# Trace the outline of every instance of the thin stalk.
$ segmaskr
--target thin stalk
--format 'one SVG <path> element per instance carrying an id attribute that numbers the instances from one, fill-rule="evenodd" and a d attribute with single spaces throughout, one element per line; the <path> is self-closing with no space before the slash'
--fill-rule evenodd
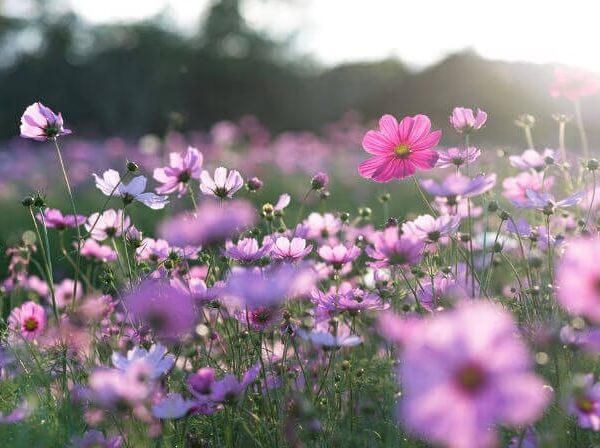
<path id="1" fill-rule="evenodd" d="M 581 105 L 579 100 L 574 100 L 575 117 L 576 123 L 578 130 L 583 151 L 583 154 L 586 159 L 589 158 L 589 148 L 588 141 L 583 121 L 581 109 Z"/>
<path id="2" fill-rule="evenodd" d="M 57 138 L 53 139 L 65 183 L 71 204 L 72 210 L 77 224 L 77 218 L 78 214 L 76 208 L 70 184 Z M 78 225 L 76 225 L 77 239 L 77 254 L 75 272 L 74 276 L 73 297 L 73 302 L 75 302 L 77 295 L 77 289 L 81 257 L 81 233 Z"/>

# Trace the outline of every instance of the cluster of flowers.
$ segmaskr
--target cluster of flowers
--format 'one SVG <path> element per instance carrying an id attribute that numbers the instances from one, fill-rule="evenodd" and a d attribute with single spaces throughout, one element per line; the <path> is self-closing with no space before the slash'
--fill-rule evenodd
<path id="1" fill-rule="evenodd" d="M 205 171 L 202 152 L 191 146 L 183 153 L 171 153 L 168 165 L 153 170 L 154 192 L 136 164 L 128 161 L 124 176 L 113 170 L 93 175 L 97 189 L 107 198 L 102 208 L 89 216 L 78 215 L 74 200 L 69 214 L 47 207 L 43 196 L 24 198 L 36 236 L 9 250 L 9 274 L 2 284 L 7 307 L 7 332 L 0 348 L 0 382 L 31 385 L 20 395 L 39 393 L 37 404 L 26 398 L 11 412 L 0 416 L 0 425 L 24 426 L 60 404 L 73 409 L 85 432 L 67 434 L 64 441 L 78 447 L 147 444 L 149 440 L 198 442 L 199 432 L 216 446 L 300 444 L 304 437 L 331 442 L 340 425 L 352 432 L 373 400 L 394 401 L 398 408 L 381 417 L 397 423 L 397 432 L 384 442 L 392 446 L 409 437 L 455 448 L 506 446 L 575 446 L 564 426 L 577 426 L 593 440 L 600 427 L 600 385 L 594 378 L 594 356 L 600 352 L 600 266 L 593 261 L 600 244 L 597 223 L 596 172 L 600 166 L 593 158 L 578 161 L 561 146 L 556 150 L 530 148 L 508 159 L 516 174 L 504 178 L 497 192 L 498 173 L 479 173 L 480 150 L 468 139 L 483 128 L 488 118 L 485 111 L 456 107 L 449 118 L 450 128 L 465 136 L 465 146 L 436 150 L 442 135 L 424 114 L 401 119 L 384 114 L 377 129 L 364 134 L 363 148 L 371 156 L 357 167 L 361 177 L 382 183 L 410 177 L 427 213 L 401 220 L 387 217 L 376 222 L 370 209 L 362 208 L 358 216 L 330 211 L 303 213 L 310 197 L 326 188 L 331 179 L 323 171 L 313 176 L 294 222 L 286 216 L 293 198 L 287 193 L 257 209 L 249 199 L 263 188 L 263 181 L 223 167 Z M 38 102 L 24 111 L 21 136 L 54 143 L 61 162 L 59 138 L 70 133 L 60 116 Z M 164 218 L 155 238 L 142 235 L 129 212 L 138 203 L 157 211 L 188 195 L 194 208 Z M 586 80 L 578 91 L 560 72 L 555 89 L 574 101 L 590 93 L 588 78 L 573 75 L 569 80 Z M 50 241 L 57 240 L 72 274 L 56 283 Z M 531 119 L 520 118 L 527 140 L 531 140 Z M 381 435 L 366 431 L 365 444 L 373 445 Z M 416 179 L 417 172 L 432 170 L 438 177 Z M 45 385 L 30 383 L 43 375 Z M 111 199 L 120 205 L 108 209 Z"/>

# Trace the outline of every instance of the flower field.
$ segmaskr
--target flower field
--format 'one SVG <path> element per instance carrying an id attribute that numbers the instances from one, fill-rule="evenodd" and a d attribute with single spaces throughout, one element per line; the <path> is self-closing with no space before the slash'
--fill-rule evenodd
<path id="1" fill-rule="evenodd" d="M 207 131 L 146 136 L 135 142 L 115 137 L 103 140 L 80 139 L 65 116 L 36 101 L 21 116 L 20 134 L 0 154 L 0 220 L 5 256 L 2 262 L 0 340 L 0 438 L 4 446 L 60 447 L 393 447 L 600 447 L 600 267 L 594 256 L 600 251 L 598 161 L 588 143 L 580 99 L 598 93 L 600 82 L 588 73 L 558 69 L 549 95 L 566 98 L 573 108 L 554 115 L 557 139 L 555 148 L 536 147 L 535 116 L 515 116 L 515 133 L 523 134 L 522 148 L 487 147 L 486 124 L 497 118 L 478 108 L 454 107 L 446 123 L 432 123 L 426 112 L 402 118 L 386 114 L 367 126 L 352 112 L 317 135 L 303 131 L 272 134 L 253 117 L 218 123 Z M 448 134 L 461 144 L 444 146 Z"/>

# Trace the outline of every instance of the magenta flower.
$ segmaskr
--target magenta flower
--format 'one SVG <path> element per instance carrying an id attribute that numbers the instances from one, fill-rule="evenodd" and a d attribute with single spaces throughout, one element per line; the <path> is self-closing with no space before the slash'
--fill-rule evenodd
<path id="1" fill-rule="evenodd" d="M 306 240 L 303 238 L 295 237 L 291 239 L 282 236 L 274 239 L 271 249 L 271 255 L 274 259 L 287 261 L 291 262 L 298 261 L 302 259 L 311 253 L 313 246 L 311 245 L 306 246 Z"/>
<path id="2" fill-rule="evenodd" d="M 18 340 L 21 338 L 31 341 L 36 339 L 43 333 L 46 326 L 47 318 L 44 308 L 32 301 L 28 301 L 19 307 L 13 308 L 8 318 L 8 326 L 11 332 L 11 336 Z"/>
<path id="3" fill-rule="evenodd" d="M 167 196 L 160 196 L 150 192 L 145 192 L 147 181 L 146 176 L 139 176 L 135 177 L 127 184 L 123 183 L 118 172 L 111 169 L 104 172 L 102 178 L 94 173 L 93 175 L 95 179 L 96 186 L 101 192 L 107 196 L 121 197 L 125 206 L 134 201 L 140 202 L 150 208 L 156 210 L 164 208 L 169 202 Z"/>
<path id="4" fill-rule="evenodd" d="M 439 130 L 430 132 L 431 126 L 430 119 L 424 115 L 417 115 L 413 117 L 406 117 L 399 123 L 392 115 L 384 115 L 379 122 L 379 131 L 368 131 L 363 140 L 363 149 L 374 156 L 360 164 L 358 169 L 361 176 L 379 182 L 387 182 L 395 178 L 400 179 L 413 175 L 417 169 L 429 170 L 434 167 L 438 159 L 438 153 L 432 150 L 439 142 L 443 133 Z"/>
<path id="5" fill-rule="evenodd" d="M 186 381 L 189 389 L 195 396 L 199 398 L 204 396 L 208 396 L 212 391 L 212 387 L 216 380 L 215 369 L 208 367 L 203 367 L 198 370 L 197 373 L 188 376 Z"/>
<path id="6" fill-rule="evenodd" d="M 496 174 L 484 175 L 479 175 L 472 179 L 457 173 L 447 176 L 440 185 L 432 179 L 426 179 L 419 181 L 424 190 L 434 196 L 455 198 L 460 197 L 472 197 L 480 195 L 492 189 L 496 184 Z"/>
<path id="7" fill-rule="evenodd" d="M 41 215 L 37 214 L 36 218 L 41 222 L 45 222 L 46 228 L 55 228 L 58 230 L 64 230 L 67 228 L 73 228 L 77 226 L 82 225 L 86 220 L 86 216 L 76 215 L 64 215 L 57 209 L 45 209 L 43 213 L 43 221 Z"/>
<path id="8" fill-rule="evenodd" d="M 541 171 L 545 168 L 547 160 L 557 161 L 557 156 L 556 151 L 546 148 L 541 154 L 533 149 L 527 149 L 520 156 L 514 155 L 509 157 L 510 164 L 519 169 L 525 171 L 531 169 L 537 171 Z"/>
<path id="9" fill-rule="evenodd" d="M 416 264 L 421 260 L 424 245 L 422 241 L 404 236 L 401 236 L 398 228 L 393 225 L 374 235 L 374 247 L 366 247 L 366 253 L 376 261 L 372 264 L 377 268 L 391 266 L 408 266 Z"/>
<path id="10" fill-rule="evenodd" d="M 317 308 L 317 313 L 324 313 L 331 315 L 335 312 L 344 311 L 357 312 L 369 310 L 381 310 L 389 308 L 389 304 L 384 303 L 380 297 L 375 294 L 366 292 L 358 288 L 354 288 L 349 283 L 345 282 L 338 287 L 333 286 L 326 292 L 316 289 L 311 292 L 311 301 Z"/>
<path id="11" fill-rule="evenodd" d="M 200 179 L 201 179 L 200 189 L 203 194 L 222 199 L 231 198 L 244 184 L 243 178 L 238 171 L 234 170 L 229 171 L 223 167 L 218 167 L 214 173 L 214 178 L 211 177 L 208 171 L 202 171 Z"/>
<path id="12" fill-rule="evenodd" d="M 155 189 L 160 195 L 173 193 L 177 190 L 179 197 L 186 193 L 188 186 L 188 182 L 192 179 L 200 179 L 203 161 L 203 155 L 197 149 L 189 146 L 184 157 L 177 153 L 170 153 L 170 162 L 168 167 L 155 168 L 153 175 L 154 179 L 163 185 Z"/>
<path id="13" fill-rule="evenodd" d="M 311 182 L 311 187 L 315 190 L 320 190 L 324 188 L 328 185 L 330 180 L 328 174 L 324 172 L 319 172 L 312 177 Z"/>
<path id="14" fill-rule="evenodd" d="M 594 378 L 593 374 L 588 374 L 584 375 L 579 375 L 574 378 L 575 384 L 575 389 L 569 401 L 568 408 L 570 413 L 575 416 L 580 427 L 585 428 L 589 428 L 595 431 L 600 431 L 600 383 L 594 383 Z"/>
<path id="15" fill-rule="evenodd" d="M 106 245 L 102 245 L 98 243 L 93 239 L 87 239 L 81 246 L 81 256 L 93 260 L 101 262 L 111 262 L 117 260 L 117 254 L 111 247 Z"/>
<path id="16" fill-rule="evenodd" d="M 102 241 L 108 238 L 118 237 L 122 235 L 122 230 L 127 230 L 130 225 L 130 218 L 124 215 L 122 210 L 107 209 L 102 214 L 96 213 L 90 215 L 85 225 L 86 230 L 89 232 L 92 238 L 98 241 Z"/>
<path id="17" fill-rule="evenodd" d="M 345 263 L 350 263 L 360 256 L 361 252 L 360 248 L 351 243 L 347 243 L 345 244 L 338 244 L 334 246 L 326 245 L 321 246 L 318 251 L 320 257 L 325 261 L 333 265 L 337 269 L 341 269 Z"/>
<path id="18" fill-rule="evenodd" d="M 487 113 L 477 108 L 477 112 L 475 115 L 473 109 L 462 107 L 455 107 L 450 115 L 449 120 L 450 125 L 459 133 L 469 133 L 475 130 L 481 129 L 485 124 L 487 120 Z"/>
<path id="19" fill-rule="evenodd" d="M 403 389 L 402 401 L 400 405 L 400 417 L 407 430 L 432 442 L 459 448 L 479 448 L 495 446 L 497 440 L 493 425 L 519 426 L 532 423 L 539 417 L 550 400 L 550 395 L 540 378 L 531 371 L 531 360 L 526 347 L 518 335 L 518 330 L 511 316 L 500 307 L 489 303 L 469 303 L 455 310 L 440 314 L 421 325 L 419 330 L 404 347 L 399 373 Z"/>
<path id="20" fill-rule="evenodd" d="M 252 309 L 246 308 L 238 310 L 234 313 L 234 317 L 244 326 L 248 326 L 249 329 L 257 331 L 263 331 L 269 329 L 276 323 L 281 320 L 281 311 L 280 306 L 274 305 L 276 306 L 261 306 Z"/>
<path id="21" fill-rule="evenodd" d="M 590 96 L 596 94 L 600 88 L 600 81 L 596 75 L 582 70 L 574 69 L 569 69 L 561 67 L 555 70 L 554 77 L 554 81 L 551 87 L 550 92 L 551 96 L 556 98 L 562 96 L 572 101 L 578 101 L 581 97 Z"/>
<path id="22" fill-rule="evenodd" d="M 266 239 L 263 243 L 262 247 L 260 247 L 257 240 L 253 238 L 242 238 L 235 244 L 229 240 L 225 243 L 225 250 L 224 255 L 241 263 L 252 263 L 268 255 L 270 252 L 272 246 L 272 242 L 270 239 Z"/>
<path id="23" fill-rule="evenodd" d="M 197 321 L 197 317 L 191 296 L 172 286 L 153 280 L 146 280 L 139 287 L 124 298 L 127 309 L 134 323 L 141 327 L 151 329 L 156 336 L 161 340 L 168 342 L 178 341 L 192 331 Z"/>
<path id="24" fill-rule="evenodd" d="M 28 106 L 21 118 L 21 122 L 20 129 L 21 137 L 33 139 L 39 141 L 44 141 L 56 138 L 60 136 L 71 134 L 71 130 L 64 128 L 63 118 L 61 113 L 56 114 L 49 108 L 38 102 Z"/>
<path id="25" fill-rule="evenodd" d="M 460 225 L 460 216 L 456 215 L 445 215 L 435 218 L 429 215 L 421 215 L 414 220 L 406 222 L 402 226 L 402 230 L 404 234 L 413 236 L 421 240 L 431 243 L 435 243 L 441 238 L 453 235 L 458 229 Z"/>
<path id="26" fill-rule="evenodd" d="M 558 288 L 557 294 L 559 302 L 570 313 L 576 316 L 580 315 L 600 324 L 600 263 L 591 262 L 600 251 L 600 238 L 587 238 L 567 240 L 567 247 L 563 256 L 558 265 L 556 272 L 556 281 Z"/>
<path id="27" fill-rule="evenodd" d="M 463 149 L 453 147 L 443 151 L 438 151 L 439 157 L 436 166 L 438 168 L 445 168 L 453 166 L 459 168 L 465 163 L 469 164 L 473 163 L 481 154 L 480 150 L 474 147 Z"/>
<path id="28" fill-rule="evenodd" d="M 206 201 L 197 209 L 196 214 L 184 213 L 169 219 L 161 224 L 159 228 L 160 235 L 171 243 L 180 246 L 204 246 L 211 243 L 225 240 L 248 229 L 256 221 L 257 213 L 250 203 L 236 200 L 220 204 L 215 201 Z"/>

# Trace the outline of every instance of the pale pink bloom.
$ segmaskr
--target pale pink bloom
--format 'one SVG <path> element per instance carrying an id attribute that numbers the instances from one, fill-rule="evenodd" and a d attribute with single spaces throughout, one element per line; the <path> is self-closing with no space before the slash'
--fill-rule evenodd
<path id="1" fill-rule="evenodd" d="M 242 188 L 244 182 L 242 177 L 238 171 L 234 170 L 229 171 L 223 167 L 218 167 L 214 173 L 214 178 L 210 176 L 209 172 L 205 170 L 201 174 L 201 181 L 200 188 L 203 194 L 213 196 L 221 199 L 228 198 L 232 198 L 237 191 Z"/>
<path id="2" fill-rule="evenodd" d="M 476 115 L 472 109 L 463 107 L 455 107 L 450 115 L 449 120 L 450 125 L 459 133 L 469 133 L 475 130 L 481 129 L 485 124 L 487 120 L 487 113 L 478 108 L 476 113 Z"/>
<path id="3" fill-rule="evenodd" d="M 47 228 L 55 228 L 58 230 L 63 230 L 67 228 L 73 228 L 78 226 L 84 223 L 86 219 L 86 216 L 76 215 L 63 215 L 60 210 L 56 209 L 44 209 L 43 216 L 43 220 L 41 214 L 37 214 L 36 217 L 39 221 L 45 223 Z"/>
<path id="4" fill-rule="evenodd" d="M 127 230 L 130 225 L 130 218 L 124 215 L 122 210 L 107 209 L 100 216 L 99 213 L 93 213 L 88 219 L 85 225 L 86 230 L 90 233 L 91 237 L 98 241 L 102 241 L 108 238 L 121 237 L 123 229 Z"/>
<path id="5" fill-rule="evenodd" d="M 327 262 L 333 265 L 335 268 L 340 269 L 345 264 L 353 261 L 360 256 L 361 252 L 360 248 L 350 243 L 338 244 L 333 246 L 327 245 L 321 246 L 318 251 L 320 257 Z"/>
<path id="6" fill-rule="evenodd" d="M 320 321 L 312 331 L 308 331 L 300 329 L 296 332 L 301 338 L 306 340 L 317 346 L 332 348 L 353 347 L 361 344 L 363 341 L 361 337 L 357 335 L 351 334 L 350 328 L 342 322 L 339 322 L 335 331 L 330 331 L 327 321 Z"/>
<path id="7" fill-rule="evenodd" d="M 505 178 L 503 182 L 503 191 L 502 195 L 516 204 L 528 202 L 527 190 L 532 190 L 538 192 L 546 191 L 553 187 L 554 181 L 554 177 L 550 176 L 546 176 L 545 179 L 542 173 L 536 172 L 523 172 L 516 175 L 518 176 Z"/>
<path id="8" fill-rule="evenodd" d="M 277 202 L 274 206 L 273 209 L 274 212 L 280 212 L 284 210 L 289 204 L 291 200 L 291 198 L 289 194 L 284 193 L 280 195 Z"/>
<path id="9" fill-rule="evenodd" d="M 225 256 L 242 263 L 249 263 L 254 262 L 269 254 L 272 246 L 272 242 L 270 239 L 264 241 L 262 247 L 260 247 L 257 240 L 253 238 L 242 238 L 235 244 L 229 239 L 225 244 Z"/>
<path id="10" fill-rule="evenodd" d="M 579 375 L 575 377 L 575 389 L 569 400 L 568 408 L 570 413 L 576 417 L 580 427 L 585 428 L 589 428 L 595 431 L 600 431 L 600 383 L 594 382 L 594 378 L 593 374 L 587 374 L 585 375 Z"/>
<path id="11" fill-rule="evenodd" d="M 177 153 L 170 153 L 170 159 L 169 166 L 155 169 L 153 175 L 155 180 L 163 184 L 155 190 L 159 194 L 169 194 L 177 191 L 180 197 L 187 191 L 188 183 L 191 179 L 200 179 L 203 161 L 203 155 L 197 149 L 189 146 L 184 157 Z"/>
<path id="12" fill-rule="evenodd" d="M 578 69 L 571 69 L 560 67 L 555 70 L 554 77 L 554 81 L 551 87 L 550 92 L 553 97 L 564 97 L 572 101 L 578 101 L 581 97 L 590 96 L 596 94 L 600 88 L 600 81 L 597 75 Z"/>
<path id="13" fill-rule="evenodd" d="M 87 239 L 81 246 L 81 256 L 89 259 L 98 261 L 102 262 L 106 262 L 115 261 L 117 258 L 117 254 L 110 246 L 102 245 L 98 243 L 93 239 Z"/>
<path id="14" fill-rule="evenodd" d="M 331 213 L 326 213 L 322 215 L 313 211 L 304 222 L 308 230 L 306 237 L 318 241 L 327 240 L 335 236 L 340 229 L 342 224 L 340 220 Z"/>
<path id="15" fill-rule="evenodd" d="M 557 161 L 557 156 L 556 151 L 546 148 L 541 154 L 533 149 L 527 149 L 520 155 L 514 155 L 509 157 L 510 164 L 515 167 L 523 171 L 531 169 L 538 171 L 542 171 L 546 165 L 547 160 Z"/>
<path id="16" fill-rule="evenodd" d="M 111 359 L 113 366 L 119 370 L 126 371 L 136 362 L 142 361 L 148 364 L 150 368 L 150 378 L 154 380 L 159 379 L 162 375 L 166 373 L 173 367 L 175 360 L 175 356 L 167 354 L 167 349 L 159 343 L 151 346 L 149 350 L 140 347 L 136 347 L 128 351 L 126 357 L 117 352 L 113 352 Z"/>
<path id="17" fill-rule="evenodd" d="M 480 150 L 474 147 L 463 149 L 453 147 L 443 151 L 439 151 L 439 157 L 436 166 L 438 168 L 459 167 L 465 164 L 465 163 L 470 164 L 474 162 L 480 156 L 481 152 Z"/>
<path id="18" fill-rule="evenodd" d="M 71 134 L 71 130 L 64 128 L 64 122 L 61 113 L 56 114 L 49 108 L 38 102 L 28 106 L 21 118 L 21 124 L 20 129 L 21 137 L 33 139 L 39 141 L 44 141 L 64 135 Z"/>
<path id="19" fill-rule="evenodd" d="M 110 169 L 103 173 L 103 177 L 93 174 L 98 189 L 107 196 L 121 197 L 125 206 L 136 200 L 152 209 L 158 210 L 163 208 L 169 203 L 167 196 L 160 196 L 150 192 L 145 192 L 147 183 L 146 176 L 139 176 L 135 177 L 127 184 L 123 183 L 118 172 L 114 170 Z"/>
<path id="20" fill-rule="evenodd" d="M 306 245 L 306 239 L 295 237 L 291 239 L 282 236 L 274 239 L 271 249 L 271 256 L 275 259 L 289 261 L 297 261 L 307 256 L 312 251 L 313 245 Z"/>
<path id="21" fill-rule="evenodd" d="M 596 323 L 600 323 L 600 263 L 593 262 L 600 251 L 600 238 L 583 238 L 567 240 L 567 246 L 563 258 L 559 261 L 556 272 L 557 295 L 560 303 L 570 314 L 583 316 Z"/>
<path id="22" fill-rule="evenodd" d="M 400 420 L 408 431 L 425 439 L 429 442 L 455 448 L 481 448 L 497 446 L 495 426 L 519 426 L 533 423 L 539 418 L 550 401 L 551 395 L 541 379 L 533 371 L 531 358 L 511 314 L 503 310 L 501 306 L 486 302 L 466 302 L 453 311 L 443 312 L 421 324 L 404 345 L 399 367 L 399 379 L 402 386 L 402 396 L 400 406 Z"/>
<path id="23" fill-rule="evenodd" d="M 431 132 L 431 121 L 426 115 L 417 115 L 413 117 L 406 117 L 399 123 L 392 115 L 384 115 L 379 122 L 379 131 L 368 131 L 363 140 L 363 149 L 374 156 L 363 162 L 359 165 L 358 170 L 362 177 L 371 179 L 377 182 L 387 182 L 395 178 L 400 179 L 413 175 L 417 169 L 430 170 L 434 167 L 438 159 L 438 152 L 431 150 L 439 143 L 442 134 L 440 130 Z"/>
<path id="24" fill-rule="evenodd" d="M 59 308 L 63 308 L 67 306 L 72 304 L 73 300 L 74 285 L 74 281 L 69 278 L 65 278 L 61 283 L 56 286 L 55 291 L 55 295 L 56 303 Z M 78 281 L 77 286 L 77 295 L 76 299 L 79 300 L 83 295 L 83 289 L 80 283 Z"/>
<path id="25" fill-rule="evenodd" d="M 435 218 L 430 215 L 422 215 L 411 221 L 405 222 L 402 226 L 402 232 L 408 235 L 413 235 L 421 240 L 433 243 L 437 242 L 441 238 L 453 235 L 458 229 L 460 225 L 460 216 L 456 215 L 443 215 L 437 218 Z"/>
<path id="26" fill-rule="evenodd" d="M 29 341 L 34 340 L 43 333 L 46 326 L 47 317 L 44 308 L 32 301 L 28 301 L 19 307 L 13 308 L 8 318 L 8 327 L 12 333 L 11 335 L 17 342 L 21 337 Z"/>

